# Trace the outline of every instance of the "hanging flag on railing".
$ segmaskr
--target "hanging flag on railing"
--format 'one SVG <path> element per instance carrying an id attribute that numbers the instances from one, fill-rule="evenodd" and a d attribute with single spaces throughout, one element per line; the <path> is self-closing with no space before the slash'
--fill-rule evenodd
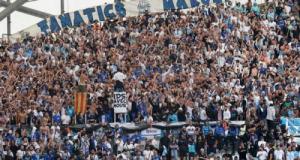
<path id="1" fill-rule="evenodd" d="M 87 93 L 85 87 L 85 85 L 80 85 L 78 88 L 78 89 L 75 94 L 74 99 L 75 112 L 77 115 L 81 113 L 85 113 L 87 109 Z"/>

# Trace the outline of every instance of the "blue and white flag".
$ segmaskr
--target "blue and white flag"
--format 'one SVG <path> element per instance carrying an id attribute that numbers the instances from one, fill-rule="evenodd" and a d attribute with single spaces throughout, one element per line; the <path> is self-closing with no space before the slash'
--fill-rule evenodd
<path id="1" fill-rule="evenodd" d="M 281 124 L 285 126 L 288 132 L 288 135 L 296 136 L 300 136 L 300 118 L 291 118 L 281 117 Z"/>

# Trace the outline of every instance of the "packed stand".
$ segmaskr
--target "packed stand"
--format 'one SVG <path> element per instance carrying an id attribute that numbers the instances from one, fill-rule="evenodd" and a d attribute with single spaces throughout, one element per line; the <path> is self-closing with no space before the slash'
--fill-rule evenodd
<path id="1" fill-rule="evenodd" d="M 184 157 L 205 159 L 211 156 L 219 156 L 243 159 L 284 159 L 291 160 L 300 158 L 299 146 L 295 142 L 294 137 L 288 136 L 285 128 L 279 124 L 280 117 L 299 118 L 300 90 L 300 55 L 300 47 L 299 2 L 295 0 L 278 1 L 261 5 L 249 3 L 243 5 L 237 4 L 228 8 L 224 5 L 215 6 L 202 6 L 191 11 L 171 11 L 164 13 L 142 15 L 137 18 L 121 18 L 101 24 L 97 22 L 91 25 L 83 25 L 77 28 L 67 28 L 57 33 L 49 33 L 34 37 L 27 37 L 14 43 L 2 42 L 0 50 L 0 124 L 2 128 L 0 132 L 0 154 L 3 159 L 64 159 L 111 159 L 116 156 L 120 159 L 144 159 L 148 160 L 175 159 Z M 126 75 L 122 80 L 128 96 L 128 121 L 140 124 L 150 121 L 159 122 L 188 122 L 188 125 L 176 133 L 168 130 L 159 141 L 154 139 L 150 141 L 129 138 L 122 130 L 109 128 L 104 132 L 102 128 L 91 131 L 69 129 L 70 125 L 87 123 L 104 125 L 113 121 L 112 97 L 115 86 L 114 76 L 117 72 Z M 79 84 L 85 84 L 88 92 L 88 113 L 74 116 L 73 95 Z M 232 121 L 246 121 L 245 132 L 241 128 L 228 125 Z M 218 125 L 211 127 L 207 121 L 219 121 Z M 122 123 L 126 120 L 119 115 L 117 121 Z M 200 127 L 199 122 L 205 123 Z"/>

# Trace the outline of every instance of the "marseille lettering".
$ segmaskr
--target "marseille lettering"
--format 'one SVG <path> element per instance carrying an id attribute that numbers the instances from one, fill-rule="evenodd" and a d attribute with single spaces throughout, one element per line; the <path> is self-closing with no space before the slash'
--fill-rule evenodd
<path id="1" fill-rule="evenodd" d="M 68 13 L 58 16 L 52 16 L 48 19 L 46 19 L 38 23 L 37 25 L 41 31 L 46 33 L 49 29 L 52 32 L 56 32 L 66 27 L 80 26 L 83 23 L 88 22 L 86 23 L 91 23 L 96 20 L 100 21 L 104 21 L 107 19 L 113 19 L 117 17 L 117 16 L 121 17 L 125 17 L 126 15 L 126 10 L 124 4 L 120 2 L 118 2 L 114 4 L 108 4 L 104 6 L 100 6 L 89 8 L 84 9 L 82 12 L 78 11 L 76 11 L 72 13 Z"/>
<path id="2" fill-rule="evenodd" d="M 37 24 L 38 28 L 43 32 L 47 32 L 49 30 L 52 32 L 56 32 L 66 27 L 80 26 L 83 23 L 91 23 L 96 20 L 100 21 L 104 21 L 108 19 L 113 19 L 117 17 L 127 17 L 127 10 L 130 14 L 128 15 L 133 15 L 140 10 L 144 10 L 146 9 L 153 12 L 161 12 L 164 10 L 185 9 L 198 6 L 201 4 L 208 5 L 212 3 L 218 4 L 223 2 L 225 0 L 158 0 L 146 1 L 145 0 L 146 4 L 140 5 L 138 0 L 133 1 L 138 3 L 136 5 L 127 3 L 129 4 L 124 5 L 121 1 L 117 1 L 116 3 L 112 4 L 107 4 L 102 6 L 98 6 L 84 9 L 84 10 L 72 12 L 73 13 L 68 13 L 58 16 L 52 16 L 49 18 L 42 21 Z M 134 6 L 137 9 L 135 11 Z"/>
<path id="3" fill-rule="evenodd" d="M 219 4 L 222 3 L 222 0 L 163 0 L 163 6 L 164 10 L 182 9 L 186 9 L 190 7 L 188 5 L 189 3 L 191 7 L 196 7 L 200 5 L 200 4 L 209 5 L 211 3 Z"/>

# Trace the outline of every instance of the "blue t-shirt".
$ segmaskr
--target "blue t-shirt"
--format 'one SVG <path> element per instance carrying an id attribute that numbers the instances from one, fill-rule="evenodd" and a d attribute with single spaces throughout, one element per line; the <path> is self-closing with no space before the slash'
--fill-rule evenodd
<path id="1" fill-rule="evenodd" d="M 160 160 L 160 158 L 157 154 L 156 156 L 154 156 L 153 155 L 152 160 Z"/>
<path id="2" fill-rule="evenodd" d="M 162 73 L 162 69 L 159 67 L 154 67 L 153 70 L 155 72 L 157 72 L 161 74 Z"/>
<path id="3" fill-rule="evenodd" d="M 35 154 L 31 156 L 31 160 L 40 160 L 41 157 L 39 156 L 41 155 Z"/>
<path id="4" fill-rule="evenodd" d="M 295 158 L 299 158 L 299 152 L 297 151 L 293 151 L 294 156 Z"/>
<path id="5" fill-rule="evenodd" d="M 177 122 L 178 122 L 178 119 L 177 114 L 172 114 L 168 116 L 168 121 L 172 123 Z"/>
<path id="6" fill-rule="evenodd" d="M 147 66 L 145 69 L 145 71 L 144 71 L 146 76 L 150 76 L 153 71 L 153 68 L 151 66 Z"/>
<path id="7" fill-rule="evenodd" d="M 32 135 L 32 139 L 36 139 L 34 140 L 39 141 L 41 136 L 39 131 L 34 131 L 36 132 Z"/>
<path id="8" fill-rule="evenodd" d="M 275 12 L 270 12 L 267 14 L 267 18 L 273 20 L 275 17 Z"/>
<path id="9" fill-rule="evenodd" d="M 69 54 L 67 51 L 68 50 L 64 47 L 61 47 L 60 50 L 61 53 L 63 54 L 64 58 L 67 58 Z"/>
<path id="10" fill-rule="evenodd" d="M 108 72 L 106 71 L 101 71 L 98 76 L 98 81 L 102 83 L 108 82 L 107 81 L 107 80 L 109 76 Z"/>
<path id="11" fill-rule="evenodd" d="M 138 111 L 140 112 L 143 117 L 147 116 L 148 112 L 147 114 L 147 108 L 146 104 L 142 101 L 140 101 L 137 106 L 138 107 Z"/>
<path id="12" fill-rule="evenodd" d="M 133 71 L 134 78 L 139 78 L 142 74 L 143 73 L 141 68 L 139 67 L 137 68 Z"/>
<path id="13" fill-rule="evenodd" d="M 257 15 L 261 14 L 260 13 L 260 9 L 259 6 L 255 5 L 253 5 L 253 8 L 252 6 L 251 11 L 255 13 Z"/>
<path id="14" fill-rule="evenodd" d="M 290 151 L 291 152 L 287 152 L 287 160 L 294 160 L 295 159 L 294 154 L 294 152 Z"/>
<path id="15" fill-rule="evenodd" d="M 209 126 L 203 126 L 202 129 L 202 131 L 205 136 L 209 134 L 211 130 L 211 127 Z"/>
<path id="16" fill-rule="evenodd" d="M 188 144 L 188 152 L 191 153 L 195 153 L 196 151 L 194 142 L 193 144 Z"/>
<path id="17" fill-rule="evenodd" d="M 282 30 L 285 25 L 285 21 L 283 20 L 279 20 L 277 23 L 278 27 L 279 26 Z"/>
<path id="18" fill-rule="evenodd" d="M 267 68 L 263 67 L 260 68 L 260 73 L 263 74 L 267 74 Z"/>
<path id="19" fill-rule="evenodd" d="M 67 115 L 71 117 L 73 116 L 75 111 L 74 112 L 74 107 L 73 106 L 69 106 L 66 110 Z"/>
<path id="20" fill-rule="evenodd" d="M 238 136 L 239 134 L 239 129 L 236 127 L 230 127 L 229 130 L 229 136 Z"/>
<path id="21" fill-rule="evenodd" d="M 215 129 L 215 135 L 220 136 L 224 136 L 225 135 L 225 131 L 223 127 L 221 126 L 217 126 Z"/>
<path id="22" fill-rule="evenodd" d="M 16 143 L 17 145 L 21 145 L 22 143 L 22 138 L 16 138 Z"/>
<path id="23" fill-rule="evenodd" d="M 33 54 L 33 52 L 31 48 L 27 49 L 26 48 L 25 55 L 27 58 L 31 58 Z"/>
<path id="24" fill-rule="evenodd" d="M 111 65 L 112 71 L 112 73 L 116 73 L 117 71 L 118 66 L 114 64 Z"/>
<path id="25" fill-rule="evenodd" d="M 56 123 L 60 123 L 61 122 L 61 118 L 59 114 L 54 114 L 53 117 L 53 121 Z"/>
<path id="26" fill-rule="evenodd" d="M 66 150 L 71 154 L 73 154 L 74 148 L 74 146 L 68 143 L 68 144 L 65 145 Z"/>

